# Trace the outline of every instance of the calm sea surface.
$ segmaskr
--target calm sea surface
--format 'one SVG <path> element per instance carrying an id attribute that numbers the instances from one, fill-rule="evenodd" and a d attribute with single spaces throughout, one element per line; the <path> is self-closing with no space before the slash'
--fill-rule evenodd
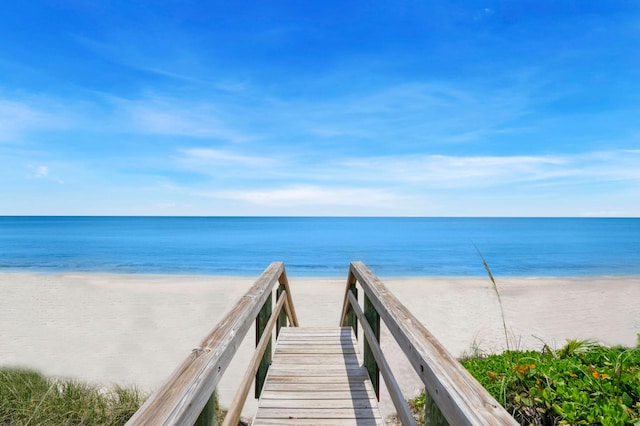
<path id="1" fill-rule="evenodd" d="M 509 276 L 640 275 L 640 219 L 502 218 L 378 218 L 204 217 L 0 217 L 0 271 L 85 271 L 129 273 L 257 275 L 273 260 L 284 261 L 289 274 L 300 276 L 346 276 L 349 260 L 362 260 L 377 274 L 383 276 L 484 276 L 485 272 L 476 247 L 481 251 L 495 275 Z"/>

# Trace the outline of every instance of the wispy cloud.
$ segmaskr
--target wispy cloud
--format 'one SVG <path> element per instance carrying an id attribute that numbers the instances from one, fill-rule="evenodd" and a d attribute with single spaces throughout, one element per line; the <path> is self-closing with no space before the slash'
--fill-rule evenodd
<path id="1" fill-rule="evenodd" d="M 33 171 L 32 177 L 39 178 L 48 176 L 49 172 L 49 170 L 47 166 L 34 166 L 33 165 L 29 166 Z"/>
<path id="2" fill-rule="evenodd" d="M 413 155 L 409 156 L 398 156 L 378 157 L 345 161 L 344 166 L 354 175 L 370 181 L 383 181 L 403 183 L 421 183 L 429 186 L 448 187 L 479 187 L 517 181 L 526 181 L 541 180 L 567 173 L 563 167 L 567 165 L 567 160 L 561 157 L 551 156 L 478 156 L 422 155 Z"/>
<path id="3" fill-rule="evenodd" d="M 640 185 L 640 153 L 633 150 L 603 151 L 561 155 L 463 156 L 427 154 L 418 155 L 362 156 L 354 157 L 302 159 L 292 157 L 247 155 L 233 150 L 214 148 L 189 148 L 180 150 L 176 165 L 182 169 L 210 176 L 233 175 L 237 183 L 242 182 L 246 200 L 283 200 L 288 197 L 297 197 L 304 201 L 306 194 L 310 200 L 326 200 L 325 194 L 344 194 L 347 200 L 354 194 L 348 191 L 335 191 L 341 187 L 355 187 L 369 191 L 368 196 L 382 193 L 398 197 L 431 190 L 467 190 L 474 189 L 540 187 L 566 187 L 599 183 L 631 182 Z M 257 189 L 267 184 L 274 186 L 279 189 L 266 192 Z M 333 188 L 323 193 L 317 188 Z M 229 192 L 230 198 L 240 198 Z"/>
<path id="4" fill-rule="evenodd" d="M 495 186 L 512 186 L 519 183 L 551 183 L 555 185 L 572 184 L 581 181 L 640 180 L 640 170 L 636 165 L 640 159 L 638 155 L 633 156 L 627 151 L 612 151 L 566 155 L 530 156 L 472 156 L 426 155 L 377 157 L 363 159 L 345 160 L 342 165 L 354 177 L 371 182 L 391 182 L 422 185 L 441 188 L 454 187 L 475 188 Z"/>
<path id="5" fill-rule="evenodd" d="M 55 182 L 59 184 L 64 184 L 63 180 L 50 175 L 50 170 L 49 166 L 43 165 L 35 165 L 31 164 L 27 166 L 29 171 L 28 177 L 31 179 L 44 179 L 49 180 Z"/>
<path id="6" fill-rule="evenodd" d="M 590 215 L 594 212 L 593 197 L 589 195 L 593 187 L 605 185 L 611 188 L 610 193 L 634 193 L 640 190 L 640 170 L 635 166 L 640 159 L 640 154 L 621 150 L 583 153 L 567 155 L 527 156 L 473 156 L 427 155 L 345 158 L 314 164 L 297 164 L 280 157 L 272 164 L 262 162 L 260 158 L 246 157 L 226 151 L 192 149 L 187 152 L 199 161 L 228 163 L 237 176 L 218 189 L 212 190 L 201 184 L 175 187 L 172 191 L 202 199 L 215 200 L 217 206 L 233 206 L 233 212 L 260 212 L 264 214 L 427 215 L 448 215 L 454 205 L 458 214 L 503 215 L 544 215 L 544 200 L 556 203 L 556 215 Z M 621 214 L 623 206 L 616 206 L 606 212 L 610 215 Z M 564 199 L 577 199 L 575 206 L 561 206 Z M 284 169 L 288 172 L 280 175 L 273 169 Z M 470 203 L 479 203 L 465 208 Z"/>
<path id="7" fill-rule="evenodd" d="M 378 189 L 351 187 L 330 187 L 299 185 L 292 185 L 283 187 L 258 190 L 246 190 L 226 191 L 203 193 L 202 195 L 213 198 L 220 198 L 241 201 L 256 205 L 275 206 L 283 207 L 290 206 L 324 206 L 341 207 L 348 206 L 352 207 L 361 206 L 380 207 L 388 203 L 397 201 L 399 197 L 391 191 L 384 189 Z"/>
<path id="8" fill-rule="evenodd" d="M 21 140 L 25 133 L 37 130 L 58 128 L 62 127 L 65 120 L 63 117 L 53 113 L 51 107 L 43 108 L 42 104 L 46 103 L 40 100 L 39 106 L 35 106 L 36 102 L 32 102 L 20 100 L 0 99 L 0 141 L 14 141 Z"/>
<path id="9" fill-rule="evenodd" d="M 131 131 L 147 134 L 171 136 L 181 136 L 195 138 L 217 139 L 228 142 L 244 142 L 254 138 L 250 134 L 235 129 L 226 124 L 220 113 L 216 109 L 216 104 L 195 101 L 191 102 L 171 98 L 149 97 L 144 99 L 130 100 L 119 98 L 110 98 L 116 108 L 114 114 L 123 118 Z"/>
<path id="10" fill-rule="evenodd" d="M 416 82 L 399 85 L 388 85 L 363 89 L 344 90 L 337 96 L 319 96 L 311 101 L 306 98 L 274 99 L 267 105 L 260 106 L 262 114 L 278 124 L 277 128 L 270 129 L 274 135 L 293 133 L 320 140 L 342 139 L 346 147 L 350 143 L 361 145 L 369 144 L 368 151 L 384 150 L 389 151 L 420 145 L 422 147 L 475 142 L 495 135 L 521 132 L 530 130 L 514 127 L 510 121 L 516 119 L 526 112 L 529 105 L 528 91 L 526 87 L 515 90 L 495 90 L 490 92 L 484 88 L 468 88 L 447 83 L 431 83 Z"/>
<path id="11" fill-rule="evenodd" d="M 278 166 L 279 162 L 277 159 L 260 156 L 247 155 L 239 154 L 229 150 L 210 148 L 190 148 L 179 150 L 182 155 L 180 161 L 186 164 L 199 167 L 204 166 L 208 167 L 216 165 L 228 165 L 248 167 L 273 167 Z"/>
<path id="12" fill-rule="evenodd" d="M 598 181 L 638 181 L 640 184 L 640 166 L 640 150 L 616 150 L 614 151 L 598 151 L 576 155 L 573 158 L 575 162 L 574 172 L 576 177 L 591 178 Z"/>

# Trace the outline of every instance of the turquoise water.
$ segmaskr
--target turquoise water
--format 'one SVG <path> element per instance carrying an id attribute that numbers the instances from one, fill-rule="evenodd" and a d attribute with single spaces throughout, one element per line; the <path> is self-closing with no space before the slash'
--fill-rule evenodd
<path id="1" fill-rule="evenodd" d="M 349 218 L 275 217 L 0 217 L 0 271 L 45 271 L 50 272 L 83 271 L 137 273 L 239 275 L 257 275 L 273 260 L 284 261 L 289 274 L 301 276 L 346 276 L 349 260 L 362 260 L 380 276 L 484 276 L 485 272 L 475 246 L 480 249 L 495 275 L 510 276 L 529 276 L 640 275 L 640 219 L 506 218 Z"/>

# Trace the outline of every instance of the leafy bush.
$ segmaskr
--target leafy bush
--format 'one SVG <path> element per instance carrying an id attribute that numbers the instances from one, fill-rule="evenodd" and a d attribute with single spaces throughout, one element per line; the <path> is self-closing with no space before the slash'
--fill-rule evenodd
<path id="1" fill-rule="evenodd" d="M 463 360 L 462 363 L 481 384 L 523 425 L 554 425 L 558 424 L 587 425 L 599 424 L 608 425 L 640 424 L 640 348 L 606 347 L 587 341 L 571 341 L 557 353 L 549 350 L 541 352 L 529 351 L 525 352 L 507 351 L 502 354 Z"/>

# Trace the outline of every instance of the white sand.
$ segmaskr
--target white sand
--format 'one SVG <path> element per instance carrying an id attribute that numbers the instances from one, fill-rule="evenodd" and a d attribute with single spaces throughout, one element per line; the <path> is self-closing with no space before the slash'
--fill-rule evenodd
<path id="1" fill-rule="evenodd" d="M 37 369 L 46 374 L 80 379 L 101 384 L 134 384 L 149 392 L 157 388 L 225 314 L 235 302 L 253 283 L 256 277 L 242 278 L 232 277 L 142 275 L 0 273 L 0 365 L 25 366 Z M 606 344 L 634 346 L 640 329 L 640 277 L 590 277 L 586 278 L 497 278 L 510 337 L 521 348 L 541 349 L 543 341 L 553 347 L 561 347 L 567 338 L 595 339 Z M 453 355 L 459 356 L 475 343 L 485 350 L 498 351 L 504 348 L 505 339 L 498 303 L 489 281 L 483 278 L 382 278 L 386 285 L 427 327 Z M 290 278 L 294 302 L 302 326 L 338 326 L 346 278 Z M 255 336 L 251 330 L 218 387 L 222 405 L 229 404 L 251 356 Z M 383 347 L 407 397 L 415 395 L 422 386 L 390 336 L 382 334 Z M 250 417 L 257 403 L 251 397 L 243 412 Z M 383 410 L 390 412 L 390 403 L 383 397 Z"/>

